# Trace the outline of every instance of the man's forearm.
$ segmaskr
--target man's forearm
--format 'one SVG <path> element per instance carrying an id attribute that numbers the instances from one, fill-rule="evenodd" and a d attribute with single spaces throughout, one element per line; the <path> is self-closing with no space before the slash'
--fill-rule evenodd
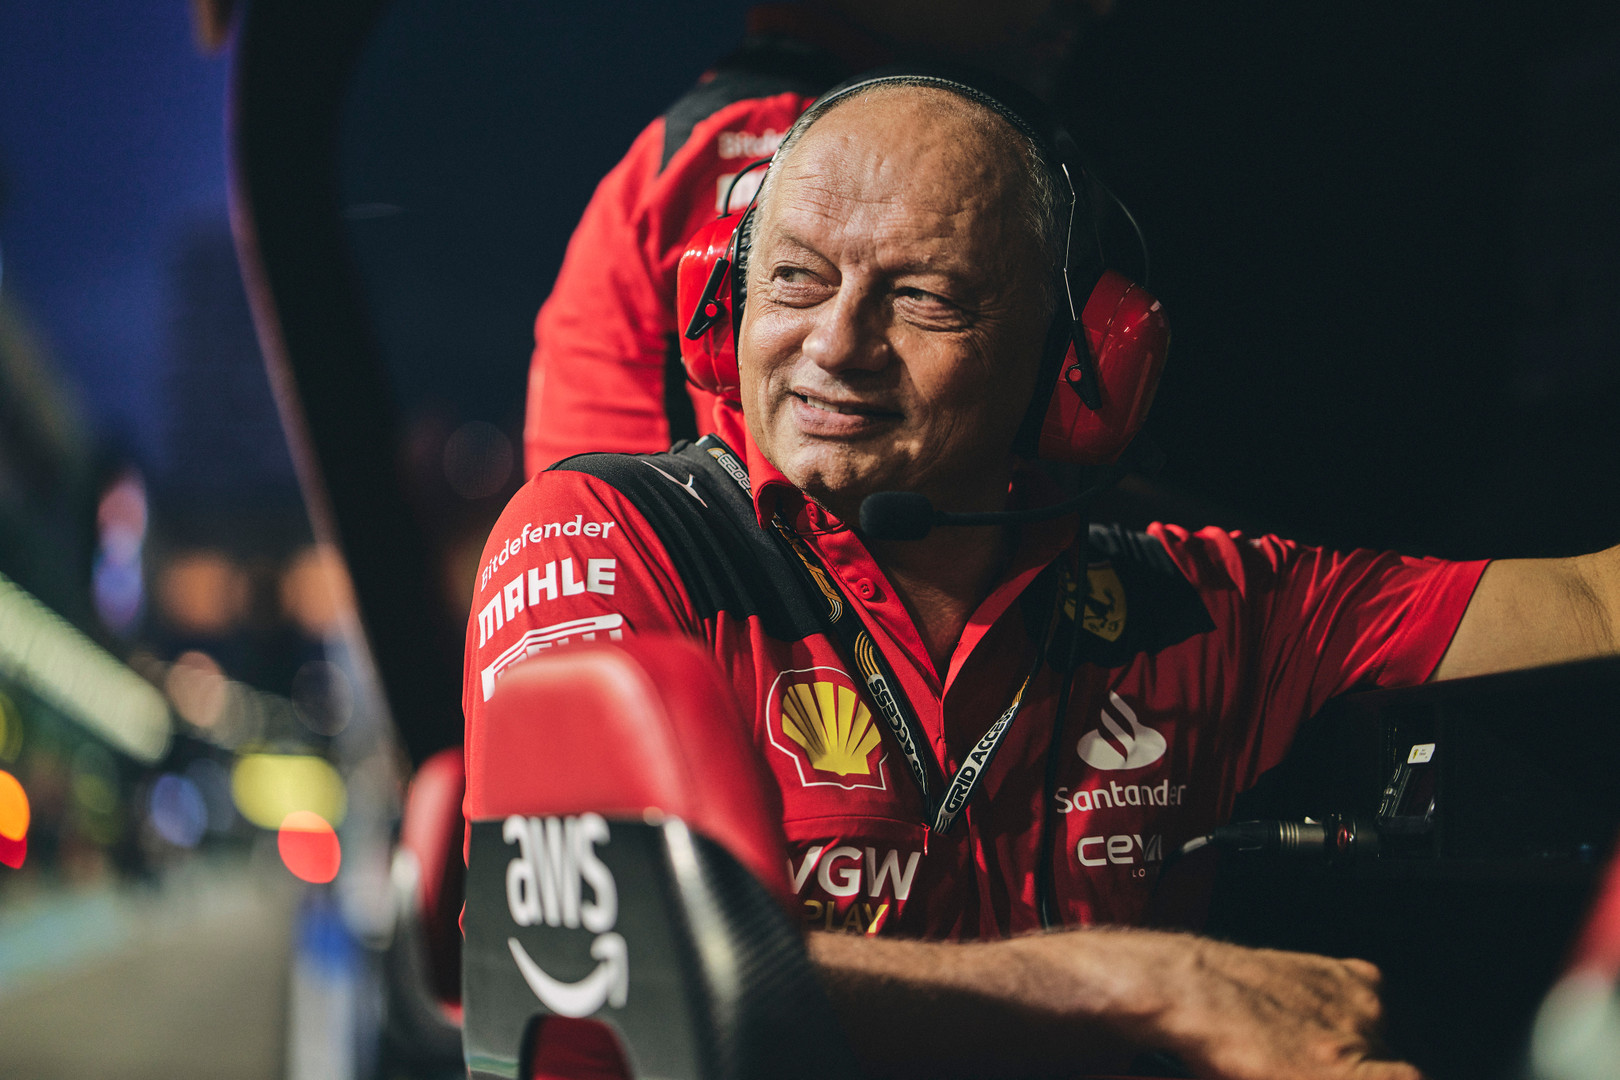
<path id="1" fill-rule="evenodd" d="M 924 943 L 812 934 L 811 951 L 865 1071 L 881 1076 L 979 1077 L 1069 1075 L 1114 1066 L 1135 1047 L 1176 1052 L 1201 1076 L 1234 1080 L 1359 1078 L 1363 1080 L 1416 1080 L 1418 1073 L 1406 1065 L 1376 1060 L 1380 1015 L 1377 968 L 1360 961 L 1237 947 L 1189 935 L 1120 929 L 1088 929 L 973 944 Z"/>
<path id="2" fill-rule="evenodd" d="M 976 1077 L 1071 1075 L 1077 1068 L 1117 1060 L 1125 1046 L 1101 1019 L 1068 1014 L 1053 1003 L 1079 990 L 1073 983 L 1084 974 L 1055 975 L 1036 938 L 957 944 L 876 939 L 817 933 L 810 936 L 811 951 L 849 1037 L 868 1072 L 884 1076 Z M 1094 997 L 1099 1006 L 1105 994 L 1100 985 Z"/>

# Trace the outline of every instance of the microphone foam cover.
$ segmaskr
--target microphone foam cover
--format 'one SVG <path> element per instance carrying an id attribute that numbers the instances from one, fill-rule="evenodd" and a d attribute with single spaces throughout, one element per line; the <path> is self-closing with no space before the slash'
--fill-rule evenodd
<path id="1" fill-rule="evenodd" d="M 859 515 L 861 531 L 871 539 L 904 541 L 919 540 L 927 536 L 933 527 L 935 514 L 931 503 L 926 496 L 912 492 L 879 492 L 868 496 L 860 506 Z"/>

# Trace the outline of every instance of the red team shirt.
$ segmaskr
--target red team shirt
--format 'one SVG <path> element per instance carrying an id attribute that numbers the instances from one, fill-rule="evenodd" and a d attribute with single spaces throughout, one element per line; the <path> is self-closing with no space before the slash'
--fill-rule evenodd
<path id="1" fill-rule="evenodd" d="M 788 562 L 760 555 L 772 513 L 781 513 L 811 548 L 869 629 L 912 706 L 943 775 L 951 775 L 1028 674 L 1056 596 L 1036 582 L 1043 568 L 1077 549 L 1075 518 L 1023 528 L 1008 570 L 973 615 L 941 679 L 910 616 L 857 535 L 787 483 L 741 431 L 732 431 L 754 486 L 750 498 L 700 446 L 654 457 L 592 456 L 572 459 L 526 484 L 503 513 L 485 550 L 468 631 L 464 704 L 472 741 L 488 696 L 514 662 L 570 641 L 615 639 L 651 631 L 680 633 L 705 643 L 733 686 L 757 747 L 781 788 L 790 880 L 808 924 L 836 931 L 949 939 L 993 938 L 1038 928 L 1036 883 L 1049 745 L 1058 754 L 1050 863 L 1061 922 L 1079 924 L 1140 922 L 1165 852 L 1227 819 L 1235 797 L 1283 757 L 1301 721 L 1346 689 L 1419 684 L 1439 663 L 1485 566 L 1362 551 L 1338 554 L 1278 539 L 1155 524 L 1146 534 L 1092 530 L 1081 629 L 1085 653 L 1060 732 L 1052 731 L 1061 674 L 1044 663 L 985 778 L 948 834 L 925 828 L 922 800 L 899 751 L 837 640 L 822 628 Z M 1041 501 L 1035 481 L 1019 482 L 1013 497 Z"/>

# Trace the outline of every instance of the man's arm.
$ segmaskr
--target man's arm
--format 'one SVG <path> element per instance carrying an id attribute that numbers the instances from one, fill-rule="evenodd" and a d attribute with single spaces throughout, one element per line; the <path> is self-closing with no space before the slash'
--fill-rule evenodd
<path id="1" fill-rule="evenodd" d="M 1620 551 L 1620 546 L 1576 558 L 1507 560 L 1492 563 L 1486 570 L 1433 678 L 1447 679 L 1620 654 Z"/>
<path id="2" fill-rule="evenodd" d="M 855 1049 L 868 1071 L 876 1075 L 932 1077 L 1066 1076 L 1120 1061 L 1120 1051 L 1135 1047 L 1173 1051 L 1200 1076 L 1231 1080 L 1420 1080 L 1412 1066 L 1379 1060 L 1378 970 L 1365 961 L 1242 948 L 1184 934 L 1089 928 L 990 943 L 946 944 L 811 934 L 811 950 Z"/>

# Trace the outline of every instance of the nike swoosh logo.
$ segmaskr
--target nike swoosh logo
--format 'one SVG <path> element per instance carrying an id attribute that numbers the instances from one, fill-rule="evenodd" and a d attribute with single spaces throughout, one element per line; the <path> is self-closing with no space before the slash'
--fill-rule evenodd
<path id="1" fill-rule="evenodd" d="M 563 983 L 544 972 L 515 938 L 508 938 L 508 945 L 524 980 L 543 1005 L 554 1014 L 574 1018 L 590 1016 L 607 1004 L 619 1009 L 626 1004 L 628 993 L 628 959 L 626 941 L 616 932 L 607 932 L 597 936 L 591 947 L 591 956 L 601 962 L 593 972 L 575 983 Z"/>

